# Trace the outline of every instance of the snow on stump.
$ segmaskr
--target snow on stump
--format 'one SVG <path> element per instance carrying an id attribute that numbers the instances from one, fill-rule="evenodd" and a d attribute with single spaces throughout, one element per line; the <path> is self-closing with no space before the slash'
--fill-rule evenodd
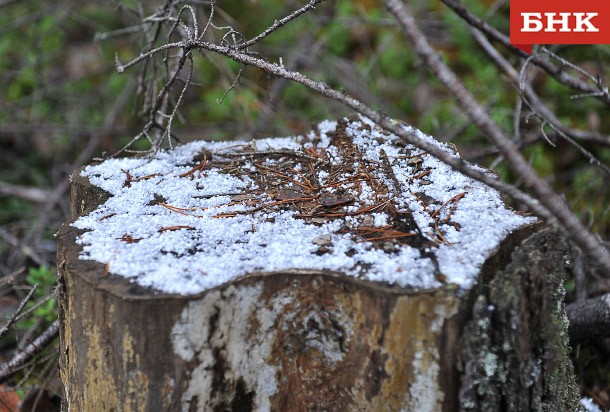
<path id="1" fill-rule="evenodd" d="M 564 239 L 556 232 L 505 207 L 498 193 L 456 172 L 361 117 L 322 123 L 307 136 L 240 142 L 195 142 L 158 154 L 152 159 L 111 159 L 76 172 L 72 178 L 72 219 L 58 232 L 61 317 L 61 374 L 65 389 L 65 409 L 76 411 L 435 411 L 516 410 L 575 411 L 578 398 L 571 368 L 564 313 L 562 281 L 568 252 Z"/>

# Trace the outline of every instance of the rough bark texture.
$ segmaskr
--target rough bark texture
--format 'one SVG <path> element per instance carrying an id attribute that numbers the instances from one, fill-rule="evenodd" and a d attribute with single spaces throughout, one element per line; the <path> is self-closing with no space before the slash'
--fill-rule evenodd
<path id="1" fill-rule="evenodd" d="M 161 294 L 128 282 L 124 278 L 106 274 L 104 265 L 78 259 L 80 248 L 75 242 L 78 231 L 67 224 L 58 232 L 59 254 L 61 329 L 61 374 L 65 389 L 65 411 L 242 411 L 261 410 L 284 411 L 391 411 L 520 410 L 575 411 L 577 392 L 569 362 L 562 285 L 566 247 L 559 234 L 536 225 L 520 229 L 506 239 L 483 268 L 478 286 L 467 294 L 450 287 L 418 293 L 357 280 L 340 274 L 303 271 L 252 275 L 198 295 L 184 296 Z M 90 210 L 109 196 L 75 173 L 72 188 L 73 214 Z"/>
<path id="2" fill-rule="evenodd" d="M 564 291 L 563 280 L 568 250 L 567 242 L 556 232 L 546 229 L 520 241 L 508 258 L 508 264 L 499 264 L 503 257 L 497 254 L 485 264 L 481 275 L 483 280 L 473 291 L 474 301 L 471 310 L 471 318 L 466 323 L 463 333 L 461 355 L 463 372 L 460 393 L 460 410 L 469 411 L 505 410 L 510 411 L 575 411 L 578 392 L 574 383 L 572 366 L 568 358 L 570 351 L 568 344 L 567 321 L 563 304 Z"/>

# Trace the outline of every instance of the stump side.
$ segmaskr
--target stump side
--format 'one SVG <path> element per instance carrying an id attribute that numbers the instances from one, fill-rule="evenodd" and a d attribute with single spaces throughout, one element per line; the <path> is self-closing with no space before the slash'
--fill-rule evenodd
<path id="1" fill-rule="evenodd" d="M 341 275 L 305 272 L 251 276 L 194 297 L 163 295 L 130 283 L 124 278 L 104 274 L 102 264 L 78 259 L 79 248 L 73 243 L 78 230 L 66 227 L 59 233 L 62 320 L 61 369 L 68 403 L 73 410 L 123 410 L 127 411 L 182 410 L 298 410 L 315 406 L 352 411 L 455 410 L 459 402 L 464 410 L 492 410 L 508 400 L 529 399 L 535 410 L 571 410 L 576 394 L 569 364 L 560 289 L 555 293 L 533 293 L 555 288 L 563 273 L 563 238 L 538 226 L 524 228 L 508 237 L 485 266 L 479 286 L 466 295 L 450 289 L 415 293 L 359 281 Z M 467 396 L 470 392 L 490 396 L 471 409 Z M 540 367 L 536 386 L 524 378 Z M 512 330 L 513 318 L 530 320 Z M 548 360 L 536 352 L 541 348 L 554 359 Z M 505 380 L 509 373 L 522 378 Z M 548 280 L 542 275 L 550 273 L 556 275 Z M 501 297 L 512 303 L 501 305 Z M 490 315 L 490 305 L 498 305 Z"/>
<path id="2" fill-rule="evenodd" d="M 460 355 L 463 371 L 460 393 L 460 411 L 498 410 L 561 411 L 574 411 L 578 408 L 579 392 L 570 358 L 569 338 L 567 332 L 568 322 L 565 312 L 563 284 L 566 272 L 566 263 L 569 258 L 569 248 L 565 239 L 558 231 L 547 228 L 524 238 L 507 256 L 497 253 L 483 268 L 482 279 L 472 292 L 473 303 L 470 309 L 470 318 L 465 324 L 461 341 Z"/>
<path id="3" fill-rule="evenodd" d="M 91 184 L 88 178 L 82 176 L 83 166 L 73 172 L 70 176 L 71 185 L 70 196 L 70 209 L 71 219 L 73 219 L 80 215 L 85 214 L 102 204 L 111 197 L 111 194 L 96 186 Z"/>
<path id="4" fill-rule="evenodd" d="M 449 372 L 440 361 L 447 356 L 455 358 L 456 347 L 446 346 L 445 329 L 456 330 L 460 300 L 454 289 L 415 293 L 379 286 L 336 274 L 297 272 L 250 276 L 197 296 L 175 297 L 150 293 L 147 298 L 141 294 L 131 294 L 100 273 L 102 265 L 76 260 L 78 248 L 71 247 L 76 229 L 61 232 L 59 246 L 65 259 L 62 265 L 62 300 L 61 367 L 68 405 L 74 410 L 115 410 L 136 411 L 177 410 L 305 410 L 316 405 L 322 409 L 360 411 L 441 410 L 445 398 L 458 390 L 454 382 L 448 386 L 439 378 Z"/>
<path id="5" fill-rule="evenodd" d="M 65 392 L 64 410 L 89 411 L 140 411 L 143 405 L 155 405 L 163 410 L 175 410 L 172 405 L 173 386 L 181 384 L 182 374 L 173 375 L 167 373 L 180 368 L 173 356 L 161 356 L 172 351 L 171 342 L 167 337 L 171 330 L 171 321 L 178 318 L 185 302 L 170 298 L 157 301 L 144 298 L 142 292 L 150 293 L 142 288 L 135 294 L 138 286 L 112 282 L 103 271 L 103 265 L 78 260 L 74 254 L 67 251 L 73 246 L 74 236 L 69 229 L 63 231 L 58 238 L 58 248 L 63 258 L 59 267 L 61 293 L 59 297 L 61 326 L 60 333 L 60 370 Z M 128 290 L 133 299 L 124 299 Z M 96 276 L 81 276 L 93 272 Z"/>

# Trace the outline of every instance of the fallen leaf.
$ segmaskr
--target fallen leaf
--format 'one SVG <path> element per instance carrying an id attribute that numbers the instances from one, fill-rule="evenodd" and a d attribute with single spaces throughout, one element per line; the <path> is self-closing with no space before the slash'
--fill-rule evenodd
<path id="1" fill-rule="evenodd" d="M 0 385 L 0 412 L 19 412 L 19 405 L 21 401 L 17 393 L 9 389 L 5 388 L 5 385 Z"/>

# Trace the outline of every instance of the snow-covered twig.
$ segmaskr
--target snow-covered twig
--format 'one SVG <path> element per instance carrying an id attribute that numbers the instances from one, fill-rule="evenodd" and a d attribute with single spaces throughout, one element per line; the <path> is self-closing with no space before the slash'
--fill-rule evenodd
<path id="1" fill-rule="evenodd" d="M 539 177 L 535 171 L 523 157 L 514 143 L 479 104 L 455 73 L 444 63 L 439 55 L 428 42 L 425 35 L 418 27 L 415 20 L 404 3 L 399 0 L 384 0 L 385 6 L 397 20 L 416 53 L 436 76 L 453 95 L 470 119 L 498 148 L 513 170 L 522 178 L 527 189 L 533 192 L 538 201 L 552 214 L 566 233 L 573 238 L 576 243 L 602 266 L 605 272 L 610 273 L 610 253 L 592 233 L 588 231 L 557 194 L 552 190 L 548 184 Z"/>

